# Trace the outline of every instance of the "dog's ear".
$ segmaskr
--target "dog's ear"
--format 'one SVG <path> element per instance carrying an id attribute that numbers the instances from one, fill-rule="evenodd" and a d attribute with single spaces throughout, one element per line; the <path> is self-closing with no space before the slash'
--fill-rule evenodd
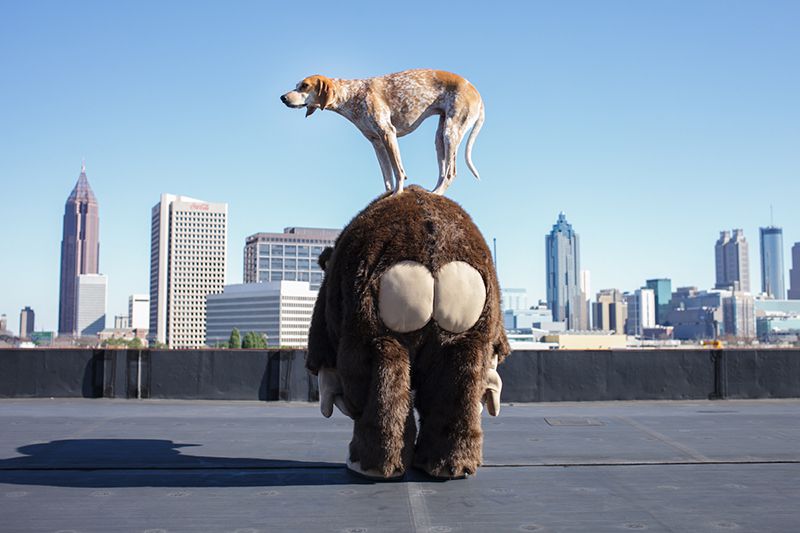
<path id="1" fill-rule="evenodd" d="M 333 253 L 333 247 L 326 247 L 323 251 L 318 258 L 318 263 L 322 270 L 326 272 L 328 263 Z"/>
<path id="2" fill-rule="evenodd" d="M 333 89 L 331 80 L 322 76 L 317 77 L 315 89 L 317 93 L 317 99 L 319 106 L 322 110 L 325 110 L 333 97 Z"/>

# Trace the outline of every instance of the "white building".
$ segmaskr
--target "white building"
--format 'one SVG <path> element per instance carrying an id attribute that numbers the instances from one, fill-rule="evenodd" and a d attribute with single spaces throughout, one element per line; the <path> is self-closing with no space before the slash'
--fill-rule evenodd
<path id="1" fill-rule="evenodd" d="M 306 348 L 308 343 L 308 332 L 318 291 L 311 289 L 309 282 L 287 281 L 238 284 L 225 286 L 223 294 L 210 294 L 207 299 L 207 345 L 212 346 L 227 342 L 233 329 L 238 328 L 242 339 L 246 333 L 251 331 L 260 335 L 266 334 L 269 348 L 285 347 Z"/>
<path id="2" fill-rule="evenodd" d="M 77 311 L 76 330 L 77 335 L 83 337 L 96 335 L 105 328 L 106 316 L 107 278 L 104 274 L 81 274 L 76 277 L 76 307 Z"/>
<path id="3" fill-rule="evenodd" d="M 630 335 L 641 336 L 644 328 L 650 328 L 655 327 L 656 323 L 655 306 L 655 294 L 652 289 L 642 288 L 632 293 L 625 294 L 625 300 L 627 307 L 626 333 Z"/>
<path id="4" fill-rule="evenodd" d="M 253 283 L 281 281 L 300 281 L 309 282 L 312 289 L 320 289 L 323 273 L 317 259 L 326 246 L 333 246 L 341 230 L 337 229 L 321 228 L 287 227 L 283 233 L 258 233 L 247 237 L 244 252 L 244 274 L 243 279 L 245 283 Z"/>
<path id="5" fill-rule="evenodd" d="M 150 320 L 150 299 L 149 295 L 137 294 L 129 295 L 128 310 L 129 322 L 128 327 L 140 330 L 146 330 L 149 328 Z"/>
<path id="6" fill-rule="evenodd" d="M 206 337 L 206 299 L 208 295 L 223 292 L 226 268 L 227 224 L 228 206 L 224 203 L 212 203 L 183 196 L 162 194 L 160 202 L 152 208 L 151 241 L 150 302 L 148 339 L 166 344 L 170 348 L 188 348 L 205 346 Z"/>
<path id="7" fill-rule="evenodd" d="M 502 311 L 506 311 L 510 310 L 515 311 L 521 311 L 529 308 L 528 303 L 528 297 L 527 290 L 523 288 L 501 288 L 501 307 Z"/>

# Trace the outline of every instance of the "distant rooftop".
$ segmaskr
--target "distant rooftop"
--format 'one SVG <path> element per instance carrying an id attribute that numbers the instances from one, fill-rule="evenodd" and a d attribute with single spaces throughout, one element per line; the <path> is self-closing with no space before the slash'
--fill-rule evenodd
<path id="1" fill-rule="evenodd" d="M 328 240 L 335 240 L 341 232 L 341 229 L 335 228 L 290 227 L 285 227 L 283 233 L 261 232 L 253 234 L 247 237 L 246 242 L 248 243 L 256 241 L 266 241 L 280 239 L 286 239 L 290 240 L 301 239 Z"/>

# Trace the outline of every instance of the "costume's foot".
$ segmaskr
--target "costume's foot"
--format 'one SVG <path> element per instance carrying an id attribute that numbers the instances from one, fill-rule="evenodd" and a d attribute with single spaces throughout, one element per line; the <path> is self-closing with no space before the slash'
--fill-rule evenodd
<path id="1" fill-rule="evenodd" d="M 415 462 L 414 467 L 431 477 L 442 480 L 446 480 L 465 479 L 475 475 L 477 468 L 472 466 L 458 467 L 450 465 L 435 465 L 428 463 L 421 463 Z"/>
<path id="2" fill-rule="evenodd" d="M 379 481 L 394 481 L 402 479 L 404 476 L 404 472 L 397 470 L 390 476 L 385 476 L 377 469 L 362 469 L 359 461 L 352 461 L 348 458 L 346 462 L 346 466 L 348 470 L 357 475 L 370 480 Z"/>

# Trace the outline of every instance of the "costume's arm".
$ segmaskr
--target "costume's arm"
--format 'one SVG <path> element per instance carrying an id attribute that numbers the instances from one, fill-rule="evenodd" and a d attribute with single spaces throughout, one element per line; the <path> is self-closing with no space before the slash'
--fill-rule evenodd
<path id="1" fill-rule="evenodd" d="M 336 350 L 330 338 L 327 321 L 328 277 L 326 276 L 321 285 L 314 308 L 309 333 L 306 367 L 313 375 L 317 375 L 322 367 L 336 368 Z M 322 269 L 326 270 L 327 263 L 334 249 L 327 247 L 319 257 L 319 263 Z"/>

